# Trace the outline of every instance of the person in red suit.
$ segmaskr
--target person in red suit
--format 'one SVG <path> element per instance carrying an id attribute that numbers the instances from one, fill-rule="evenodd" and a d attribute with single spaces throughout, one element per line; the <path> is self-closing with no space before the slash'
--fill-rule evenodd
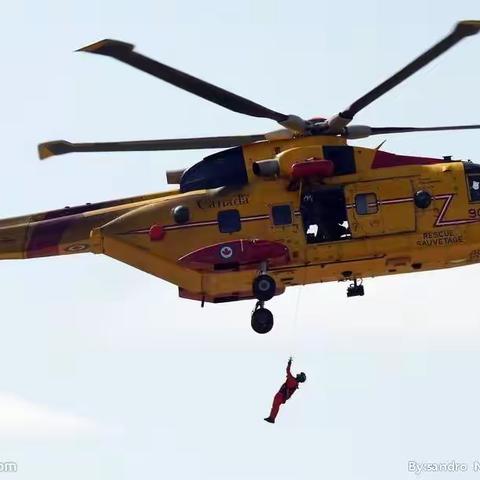
<path id="1" fill-rule="evenodd" d="M 293 394 L 298 388 L 300 383 L 306 382 L 306 376 L 304 372 L 297 374 L 296 377 L 291 374 L 292 357 L 290 357 L 288 361 L 286 370 L 287 378 L 285 382 L 275 396 L 273 402 L 270 414 L 267 418 L 263 419 L 270 423 L 274 423 L 280 407 L 280 405 L 285 403 Z"/>

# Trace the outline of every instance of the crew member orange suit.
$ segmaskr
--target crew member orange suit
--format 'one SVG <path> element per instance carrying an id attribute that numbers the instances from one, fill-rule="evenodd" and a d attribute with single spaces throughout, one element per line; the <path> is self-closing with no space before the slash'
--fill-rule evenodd
<path id="1" fill-rule="evenodd" d="M 279 410 L 281 404 L 284 404 L 293 394 L 298 388 L 299 383 L 297 379 L 292 375 L 290 369 L 292 361 L 290 359 L 287 364 L 286 372 L 287 378 L 285 382 L 275 396 L 273 402 L 270 414 L 268 418 L 275 420 Z"/>

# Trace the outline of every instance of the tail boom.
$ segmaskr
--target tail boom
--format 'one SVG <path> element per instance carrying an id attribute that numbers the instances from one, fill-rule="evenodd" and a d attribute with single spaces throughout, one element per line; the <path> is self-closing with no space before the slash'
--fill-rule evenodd
<path id="1" fill-rule="evenodd" d="M 89 252 L 92 246 L 91 232 L 129 211 L 151 202 L 164 194 L 154 194 L 146 196 L 136 197 L 74 207 L 66 207 L 62 209 L 8 219 L 0 220 L 0 259 L 14 259 L 33 258 Z"/>

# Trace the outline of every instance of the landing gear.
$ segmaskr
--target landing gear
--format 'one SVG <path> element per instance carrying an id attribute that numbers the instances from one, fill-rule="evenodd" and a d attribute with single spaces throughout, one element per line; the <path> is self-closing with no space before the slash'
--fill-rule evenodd
<path id="1" fill-rule="evenodd" d="M 253 312 L 251 316 L 251 325 L 253 329 L 256 333 L 263 334 L 268 333 L 272 329 L 274 321 L 272 313 L 268 309 L 264 308 L 264 301 L 258 301 Z"/>
<path id="2" fill-rule="evenodd" d="M 360 284 L 358 284 L 358 280 L 354 278 L 353 282 L 355 283 L 349 285 L 347 289 L 347 297 L 364 296 L 364 288 L 360 280 Z"/>
<path id="3" fill-rule="evenodd" d="M 275 295 L 276 289 L 276 283 L 274 279 L 270 276 L 262 273 L 254 279 L 252 287 L 253 293 L 258 300 L 262 302 L 270 300 Z"/>
<path id="4" fill-rule="evenodd" d="M 274 321 L 272 313 L 264 307 L 264 303 L 269 300 L 272 299 L 276 292 L 276 282 L 271 276 L 267 274 L 267 262 L 261 262 L 260 269 L 258 276 L 253 280 L 252 287 L 253 296 L 258 300 L 251 317 L 251 325 L 254 331 L 260 334 L 268 333 L 272 329 Z"/>

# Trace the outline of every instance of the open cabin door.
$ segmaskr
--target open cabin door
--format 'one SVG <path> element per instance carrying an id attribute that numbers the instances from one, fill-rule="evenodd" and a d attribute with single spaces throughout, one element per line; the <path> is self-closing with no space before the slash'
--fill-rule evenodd
<path id="1" fill-rule="evenodd" d="M 383 180 L 352 184 L 345 187 L 345 192 L 349 225 L 353 238 L 358 238 L 415 231 L 416 227 L 413 197 L 413 188 L 410 180 L 401 178 L 393 180 Z"/>

